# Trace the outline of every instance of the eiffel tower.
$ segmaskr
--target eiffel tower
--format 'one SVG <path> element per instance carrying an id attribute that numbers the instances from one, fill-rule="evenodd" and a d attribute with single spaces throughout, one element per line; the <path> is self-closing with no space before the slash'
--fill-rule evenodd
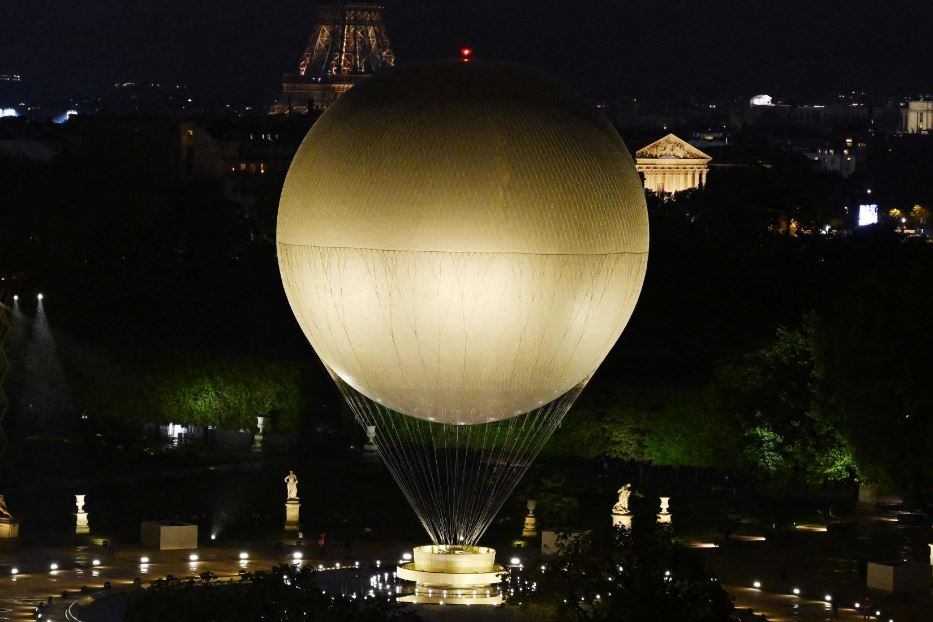
<path id="1" fill-rule="evenodd" d="M 299 61 L 297 73 L 284 75 L 282 95 L 271 109 L 270 114 L 304 113 L 323 110 L 356 83 L 383 67 L 395 65 L 395 60 L 383 21 L 383 6 L 370 3 L 338 3 L 319 7 L 307 48 Z"/>

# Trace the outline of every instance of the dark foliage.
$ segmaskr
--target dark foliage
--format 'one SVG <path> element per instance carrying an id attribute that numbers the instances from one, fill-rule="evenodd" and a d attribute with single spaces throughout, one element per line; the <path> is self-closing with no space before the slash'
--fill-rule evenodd
<path id="1" fill-rule="evenodd" d="M 177 580 L 159 580 L 148 589 L 133 599 L 126 613 L 126 622 L 153 622 L 167 620 L 182 622 L 412 622 L 419 619 L 414 612 L 386 598 L 355 599 L 324 594 L 316 581 L 316 573 L 308 567 L 300 568 L 284 565 L 267 572 L 245 573 L 239 582 L 215 582 L 209 576 L 181 581 Z"/>

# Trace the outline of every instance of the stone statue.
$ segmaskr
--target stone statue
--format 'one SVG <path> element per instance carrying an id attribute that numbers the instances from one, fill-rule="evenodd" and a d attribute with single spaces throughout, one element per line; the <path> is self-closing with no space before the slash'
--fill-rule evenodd
<path id="1" fill-rule="evenodd" d="M 6 504 L 4 496 L 0 494 L 0 521 L 7 522 L 13 522 L 13 516 L 9 511 Z"/>
<path id="2" fill-rule="evenodd" d="M 613 506 L 612 511 L 613 514 L 630 514 L 629 503 L 629 499 L 631 495 L 631 484 L 627 483 L 617 491 L 619 496 L 617 503 Z"/>
<path id="3" fill-rule="evenodd" d="M 287 500 L 298 500 L 298 478 L 291 469 L 288 475 L 284 479 L 287 489 Z"/>

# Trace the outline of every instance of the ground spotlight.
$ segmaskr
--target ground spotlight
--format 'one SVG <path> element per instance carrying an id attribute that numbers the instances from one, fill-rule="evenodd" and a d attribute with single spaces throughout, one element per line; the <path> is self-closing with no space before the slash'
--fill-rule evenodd
<path id="1" fill-rule="evenodd" d="M 191 553 L 188 558 L 190 562 L 196 562 L 200 559 L 199 558 L 198 554 L 194 553 Z"/>
<path id="2" fill-rule="evenodd" d="M 794 595 L 800 595 L 801 591 L 799 588 L 796 587 L 792 590 Z"/>
<path id="3" fill-rule="evenodd" d="M 12 568 L 11 568 L 10 572 L 12 575 L 16 575 L 19 573 L 18 568 L 14 567 Z"/>
<path id="4" fill-rule="evenodd" d="M 211 534 L 210 539 L 211 541 L 215 541 L 216 539 L 216 534 Z"/>
<path id="5" fill-rule="evenodd" d="M 403 552 L 402 559 L 405 561 L 411 561 L 412 559 L 412 554 L 408 552 L 404 553 Z"/>
<path id="6" fill-rule="evenodd" d="M 150 561 L 149 557 L 145 556 L 141 556 L 143 557 L 140 557 L 140 563 L 143 564 L 148 564 Z"/>
<path id="7" fill-rule="evenodd" d="M 91 565 L 94 566 L 99 566 L 101 562 L 100 561 L 99 559 L 94 559 L 91 561 Z"/>
<path id="8" fill-rule="evenodd" d="M 40 294 L 37 294 L 37 300 L 41 301 L 44 299 L 44 295 L 42 293 L 38 293 Z"/>
<path id="9" fill-rule="evenodd" d="M 13 299 L 14 303 L 15 302 L 19 300 L 19 298 L 18 294 L 14 294 Z"/>
<path id="10" fill-rule="evenodd" d="M 50 569 L 51 571 L 55 571 L 59 569 L 59 565 L 58 564 L 53 562 L 53 563 L 50 564 Z"/>
<path id="11" fill-rule="evenodd" d="M 757 580 L 753 582 L 753 587 L 756 589 L 760 589 L 762 585 L 760 581 Z"/>
<path id="12" fill-rule="evenodd" d="M 242 552 L 240 553 L 239 554 L 239 559 L 242 560 L 247 560 L 249 556 L 247 552 Z"/>
<path id="13" fill-rule="evenodd" d="M 832 602 L 833 598 L 832 597 L 829 593 L 824 596 L 824 600 L 827 602 Z"/>
<path id="14" fill-rule="evenodd" d="M 521 562 L 520 558 L 516 557 L 512 557 L 510 560 L 510 564 L 514 566 L 517 566 L 521 564 Z"/>
<path id="15" fill-rule="evenodd" d="M 301 560 L 303 557 L 303 553 L 300 551 L 294 551 L 292 555 L 293 560 Z"/>

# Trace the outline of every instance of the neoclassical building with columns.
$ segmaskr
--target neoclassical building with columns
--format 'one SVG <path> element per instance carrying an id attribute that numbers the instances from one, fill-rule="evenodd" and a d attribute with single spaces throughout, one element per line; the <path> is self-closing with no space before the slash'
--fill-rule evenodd
<path id="1" fill-rule="evenodd" d="M 645 188 L 656 193 L 667 193 L 671 194 L 705 185 L 709 164 L 712 157 L 671 133 L 636 152 L 635 157 L 636 169 L 643 175 Z"/>

